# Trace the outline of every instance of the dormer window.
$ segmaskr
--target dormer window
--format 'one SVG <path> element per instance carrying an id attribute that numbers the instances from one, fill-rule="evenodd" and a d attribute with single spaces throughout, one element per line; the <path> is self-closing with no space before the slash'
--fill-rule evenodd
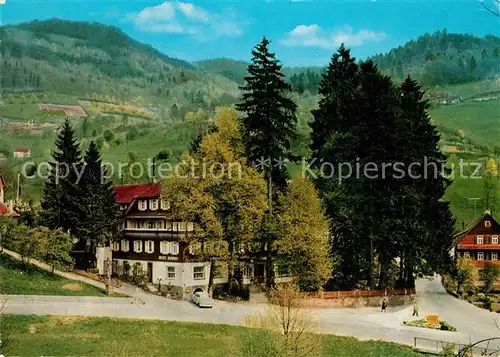
<path id="1" fill-rule="evenodd" d="M 493 234 L 491 243 L 494 244 L 498 244 L 498 235 L 494 235 Z"/>
<path id="2" fill-rule="evenodd" d="M 170 202 L 169 202 L 165 199 L 162 198 L 161 201 L 161 208 L 162 210 L 166 210 L 170 209 Z"/>
<path id="3" fill-rule="evenodd" d="M 138 205 L 139 210 L 144 211 L 147 209 L 147 201 L 145 200 L 139 200 Z"/>
<path id="4" fill-rule="evenodd" d="M 484 244 L 484 239 L 483 235 L 478 235 L 477 238 L 477 244 Z"/>
<path id="5" fill-rule="evenodd" d="M 158 210 L 158 199 L 151 199 L 150 202 L 150 209 L 153 210 Z"/>
<path id="6" fill-rule="evenodd" d="M 491 227 L 491 221 L 488 220 L 483 223 L 485 223 L 485 227 Z"/>

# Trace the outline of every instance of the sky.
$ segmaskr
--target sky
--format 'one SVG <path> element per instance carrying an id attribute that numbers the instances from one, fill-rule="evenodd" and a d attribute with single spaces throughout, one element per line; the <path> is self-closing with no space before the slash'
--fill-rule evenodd
<path id="1" fill-rule="evenodd" d="M 191 61 L 222 57 L 243 60 L 250 60 L 252 47 L 265 36 L 271 41 L 271 49 L 286 66 L 319 66 L 327 64 L 331 56 L 341 43 L 345 43 L 356 57 L 362 59 L 375 54 L 386 52 L 425 33 L 431 33 L 446 28 L 448 32 L 467 33 L 479 36 L 500 34 L 500 18 L 486 11 L 477 0 L 247 0 L 152 1 L 138 0 L 121 1 L 95 0 L 81 1 L 71 0 L 0 0 L 0 19 L 2 24 L 12 24 L 55 17 L 68 20 L 95 21 L 117 26 L 134 39 L 151 45 L 169 56 Z M 482 0 L 487 3 L 495 0 Z"/>

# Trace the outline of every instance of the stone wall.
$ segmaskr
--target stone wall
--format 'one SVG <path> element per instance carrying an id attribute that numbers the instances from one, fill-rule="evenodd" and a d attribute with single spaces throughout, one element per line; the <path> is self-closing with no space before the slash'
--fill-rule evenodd
<path id="1" fill-rule="evenodd" d="M 304 307 L 345 308 L 374 307 L 381 307 L 384 297 L 388 303 L 388 307 L 405 305 L 414 303 L 415 299 L 415 294 L 410 295 L 374 296 L 345 297 L 336 299 L 309 298 L 303 299 Z"/>

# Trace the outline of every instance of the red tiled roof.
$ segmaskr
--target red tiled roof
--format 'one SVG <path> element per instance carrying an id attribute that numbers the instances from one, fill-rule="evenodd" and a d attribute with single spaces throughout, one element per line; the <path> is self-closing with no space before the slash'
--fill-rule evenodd
<path id="1" fill-rule="evenodd" d="M 18 216 L 20 215 L 13 211 L 11 212 L 9 208 L 9 207 L 4 204 L 0 202 L 0 216 Z"/>
<path id="2" fill-rule="evenodd" d="M 30 151 L 30 149 L 28 148 L 17 148 L 16 147 L 15 152 L 24 152 L 26 153 Z"/>
<path id="3" fill-rule="evenodd" d="M 115 186 L 113 191 L 115 196 L 115 199 L 118 204 L 123 204 L 130 203 L 133 199 L 138 198 L 148 198 L 159 197 L 161 193 L 161 187 L 159 183 L 151 183 L 147 184 L 139 184 L 123 185 L 119 185 Z"/>

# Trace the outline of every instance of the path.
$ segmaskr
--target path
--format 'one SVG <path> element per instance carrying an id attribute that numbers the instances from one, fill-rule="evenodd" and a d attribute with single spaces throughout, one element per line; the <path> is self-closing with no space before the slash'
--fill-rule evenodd
<path id="1" fill-rule="evenodd" d="M 431 280 L 419 279 L 416 286 L 419 301 L 421 316 L 436 312 L 441 318 L 457 328 L 458 332 L 453 332 L 403 326 L 402 321 L 412 319 L 412 306 L 389 308 L 388 313 L 381 313 L 378 308 L 338 309 L 319 308 L 310 310 L 311 315 L 318 321 L 319 328 L 318 332 L 352 336 L 364 339 L 376 339 L 412 345 L 415 337 L 464 343 L 490 337 L 500 336 L 500 332 L 496 327 L 495 321 L 499 315 L 478 308 L 463 301 L 458 300 L 446 293 L 438 277 Z M 200 309 L 189 302 L 171 300 L 148 293 L 129 284 L 125 284 L 120 288 L 114 290 L 133 298 L 107 298 L 89 297 L 81 298 L 30 296 L 8 295 L 6 312 L 15 314 L 105 316 L 110 317 L 170 320 L 237 325 L 243 325 L 247 316 L 265 313 L 267 304 L 243 303 L 230 303 L 216 300 L 213 309 Z M 60 272 L 56 274 L 72 279 L 83 281 L 101 287 L 102 283 L 71 273 Z"/>

